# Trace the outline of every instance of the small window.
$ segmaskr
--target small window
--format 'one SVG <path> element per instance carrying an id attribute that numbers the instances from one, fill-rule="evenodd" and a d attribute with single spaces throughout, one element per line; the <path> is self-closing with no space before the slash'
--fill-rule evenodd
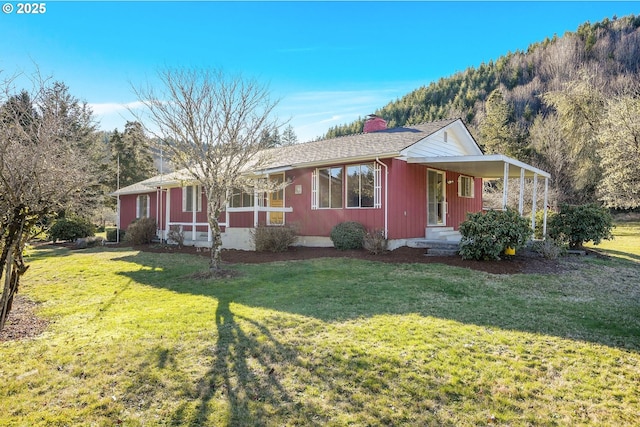
<path id="1" fill-rule="evenodd" d="M 149 195 L 139 195 L 136 199 L 136 218 L 147 218 L 149 215 L 149 205 L 150 199 Z"/>
<path id="2" fill-rule="evenodd" d="M 202 200 L 201 187 L 198 185 L 194 186 L 186 186 L 182 188 L 182 208 L 183 212 L 194 212 L 194 204 L 195 206 L 195 210 L 199 213 L 202 209 Z"/>
<path id="3" fill-rule="evenodd" d="M 240 188 L 240 189 L 237 188 L 232 191 L 232 194 L 229 205 L 234 208 L 249 207 L 254 207 L 254 200 L 253 193 L 249 193 L 244 190 Z"/>
<path id="4" fill-rule="evenodd" d="M 448 135 L 447 131 L 444 131 L 443 136 L 443 138 L 445 143 L 448 142 Z"/>
<path id="5" fill-rule="evenodd" d="M 458 179 L 458 196 L 466 198 L 474 198 L 474 178 L 467 176 L 460 175 Z"/>

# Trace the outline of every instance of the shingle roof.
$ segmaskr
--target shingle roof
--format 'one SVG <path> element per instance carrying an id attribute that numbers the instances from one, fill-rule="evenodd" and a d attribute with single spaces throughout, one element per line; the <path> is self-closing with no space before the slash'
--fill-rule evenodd
<path id="1" fill-rule="evenodd" d="M 186 169 L 182 169 L 167 174 L 157 175 L 139 182 L 119 189 L 111 194 L 113 195 L 136 194 L 146 193 L 154 191 L 157 186 L 163 182 L 170 183 L 168 182 L 187 181 L 193 180 Z"/>
<path id="2" fill-rule="evenodd" d="M 313 164 L 335 164 L 353 159 L 373 159 L 377 157 L 391 157 L 399 155 L 402 150 L 431 135 L 460 119 L 448 119 L 417 125 L 394 128 L 368 133 L 363 133 L 270 149 L 265 151 L 263 160 L 260 166 L 260 170 L 266 170 L 289 167 L 295 168 Z M 166 183 L 191 180 L 186 168 L 169 174 L 159 175 L 121 189 L 111 194 L 138 194 L 152 191 L 161 181 Z"/>
<path id="3" fill-rule="evenodd" d="M 418 125 L 394 128 L 368 133 L 364 133 L 271 149 L 265 153 L 268 159 L 263 166 L 264 170 L 289 166 L 294 167 L 308 164 L 340 162 L 346 159 L 351 159 L 382 156 L 397 155 L 406 148 L 438 131 L 459 119 L 447 119 Z"/>

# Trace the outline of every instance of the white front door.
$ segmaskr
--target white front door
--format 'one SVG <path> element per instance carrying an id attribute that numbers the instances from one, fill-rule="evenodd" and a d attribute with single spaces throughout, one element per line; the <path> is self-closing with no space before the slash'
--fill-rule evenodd
<path id="1" fill-rule="evenodd" d="M 427 207 L 428 209 L 427 226 L 442 226 L 446 225 L 446 177 L 444 172 L 429 169 L 427 175 Z"/>

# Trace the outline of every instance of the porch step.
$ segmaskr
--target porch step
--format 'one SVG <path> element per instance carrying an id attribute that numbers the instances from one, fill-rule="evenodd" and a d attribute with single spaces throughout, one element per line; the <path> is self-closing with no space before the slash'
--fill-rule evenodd
<path id="1" fill-rule="evenodd" d="M 433 240 L 431 239 L 411 239 L 406 242 L 408 247 L 425 249 L 425 256 L 454 256 L 458 254 L 459 244 L 457 241 L 449 241 L 442 239 Z"/>
<path id="2" fill-rule="evenodd" d="M 427 240 L 431 240 L 435 241 L 442 240 L 452 242 L 458 242 L 461 240 L 461 236 L 459 232 L 454 230 L 453 227 L 438 227 L 436 228 L 427 228 L 425 231 L 425 236 Z"/>

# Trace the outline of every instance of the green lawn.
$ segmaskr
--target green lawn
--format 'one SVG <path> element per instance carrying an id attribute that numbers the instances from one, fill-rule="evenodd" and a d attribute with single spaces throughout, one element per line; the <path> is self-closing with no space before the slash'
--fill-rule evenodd
<path id="1" fill-rule="evenodd" d="M 614 426 L 637 425 L 640 415 L 640 263 L 636 258 L 640 236 L 634 235 L 630 248 L 608 250 L 629 253 L 632 257 L 605 259 L 578 257 L 564 260 L 565 272 L 559 274 L 502 276 L 433 264 L 396 265 L 348 259 L 334 259 L 234 266 L 241 276 L 220 281 L 192 280 L 190 273 L 206 269 L 207 259 L 178 254 L 157 254 L 102 248 L 78 251 L 48 248 L 33 251 L 21 293 L 40 302 L 39 315 L 52 321 L 46 333 L 34 339 L 0 343 L 0 425 L 68 425 L 125 426 L 186 425 L 237 426 L 412 425 L 476 426 L 583 425 Z M 615 233 L 626 232 L 626 226 L 617 228 Z"/>
<path id="2" fill-rule="evenodd" d="M 640 261 L 640 222 L 620 222 L 614 230 L 615 239 L 611 240 L 605 240 L 596 246 L 592 245 L 586 245 L 591 248 L 595 248 L 604 252 L 610 255 L 637 261 Z"/>

